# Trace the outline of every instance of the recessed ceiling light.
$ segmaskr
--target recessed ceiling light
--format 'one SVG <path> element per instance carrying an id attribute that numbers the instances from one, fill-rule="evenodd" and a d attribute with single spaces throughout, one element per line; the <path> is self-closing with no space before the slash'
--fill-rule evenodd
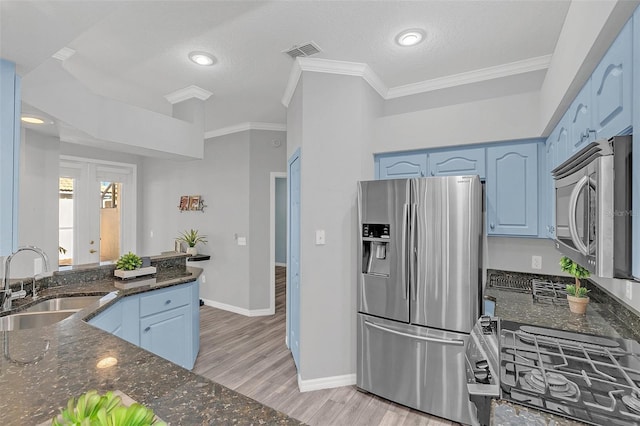
<path id="1" fill-rule="evenodd" d="M 215 58 L 210 54 L 206 52 L 196 51 L 189 53 L 190 60 L 199 65 L 204 66 L 212 66 L 215 62 Z"/>
<path id="2" fill-rule="evenodd" d="M 409 29 L 411 30 L 406 30 L 400 33 L 396 38 L 396 42 L 401 46 L 413 46 L 421 42 L 424 38 L 425 34 L 423 30 L 419 29 Z"/>
<path id="3" fill-rule="evenodd" d="M 44 122 L 45 121 L 41 119 L 36 117 L 28 116 L 22 116 L 21 119 L 23 122 L 31 124 L 43 124 Z"/>

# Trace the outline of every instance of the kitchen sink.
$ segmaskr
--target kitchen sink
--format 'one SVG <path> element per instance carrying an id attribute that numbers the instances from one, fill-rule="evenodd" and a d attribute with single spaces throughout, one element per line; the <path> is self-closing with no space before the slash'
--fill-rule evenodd
<path id="1" fill-rule="evenodd" d="M 78 296 L 62 297 L 52 299 L 44 300 L 27 308 L 23 312 L 27 313 L 34 312 L 50 312 L 72 310 L 80 310 L 91 304 L 101 298 L 103 296 Z"/>
<path id="2" fill-rule="evenodd" d="M 44 312 L 23 312 L 0 317 L 0 331 L 7 331 L 27 329 L 38 328 L 58 322 L 76 313 L 79 309 L 72 310 L 63 310 Z"/>

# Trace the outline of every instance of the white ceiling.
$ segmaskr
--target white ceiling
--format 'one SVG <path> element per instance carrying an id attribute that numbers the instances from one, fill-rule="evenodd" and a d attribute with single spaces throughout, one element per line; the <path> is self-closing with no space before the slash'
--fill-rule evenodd
<path id="1" fill-rule="evenodd" d="M 569 1 L 554 0 L 392 1 L 97 1 L 0 0 L 0 56 L 17 63 L 19 74 L 25 76 L 65 46 L 77 52 L 63 64 L 65 69 L 96 93 L 164 114 L 171 114 L 171 105 L 163 96 L 193 84 L 214 93 L 206 102 L 206 130 L 210 131 L 247 122 L 286 123 L 286 110 L 281 102 L 294 60 L 281 52 L 297 44 L 313 41 L 323 50 L 313 58 L 366 63 L 387 88 L 391 89 L 459 74 L 495 67 L 509 68 L 513 63 L 552 54 L 569 6 Z M 410 48 L 397 46 L 393 39 L 401 30 L 421 27 L 428 34 L 425 42 Z M 199 67 L 188 61 L 187 54 L 195 50 L 211 52 L 219 61 L 213 67 Z"/>

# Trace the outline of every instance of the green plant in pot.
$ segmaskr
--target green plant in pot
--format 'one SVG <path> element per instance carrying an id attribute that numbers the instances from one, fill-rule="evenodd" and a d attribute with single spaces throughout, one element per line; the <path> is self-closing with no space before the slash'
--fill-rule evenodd
<path id="1" fill-rule="evenodd" d="M 143 262 L 141 258 L 135 254 L 129 251 L 129 253 L 122 255 L 117 261 L 116 265 L 116 269 L 126 270 L 124 271 L 134 270 L 141 267 Z"/>
<path id="2" fill-rule="evenodd" d="M 590 272 L 586 269 L 565 256 L 560 259 L 561 270 L 570 274 L 575 278 L 575 284 L 571 284 L 566 286 L 567 295 L 570 311 L 574 313 L 585 314 L 587 306 L 590 300 L 587 294 L 590 290 L 585 287 L 581 286 L 581 279 L 590 277 Z"/>
<path id="3" fill-rule="evenodd" d="M 192 255 L 196 255 L 197 253 L 196 245 L 199 243 L 205 244 L 209 241 L 206 240 L 206 235 L 199 235 L 199 230 L 190 229 L 189 231 L 185 231 L 179 235 L 176 239 L 177 241 L 186 243 L 188 246 L 187 253 Z"/>

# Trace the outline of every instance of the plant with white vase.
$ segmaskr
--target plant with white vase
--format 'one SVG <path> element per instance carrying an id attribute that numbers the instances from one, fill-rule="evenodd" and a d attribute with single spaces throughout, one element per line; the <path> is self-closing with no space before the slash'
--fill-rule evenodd
<path id="1" fill-rule="evenodd" d="M 206 240 L 206 235 L 199 235 L 199 230 L 190 229 L 189 231 L 185 231 L 178 236 L 175 241 L 183 242 L 188 245 L 187 254 L 191 254 L 193 256 L 197 255 L 197 251 L 196 246 L 198 243 L 205 244 L 209 241 Z"/>
<path id="2" fill-rule="evenodd" d="M 590 277 L 590 272 L 585 268 L 574 262 L 564 255 L 560 260 L 561 270 L 575 277 L 575 284 L 567 285 L 566 288 L 570 311 L 574 313 L 585 314 L 587 305 L 590 299 L 587 294 L 590 290 L 582 286 L 580 279 L 586 278 Z"/>

